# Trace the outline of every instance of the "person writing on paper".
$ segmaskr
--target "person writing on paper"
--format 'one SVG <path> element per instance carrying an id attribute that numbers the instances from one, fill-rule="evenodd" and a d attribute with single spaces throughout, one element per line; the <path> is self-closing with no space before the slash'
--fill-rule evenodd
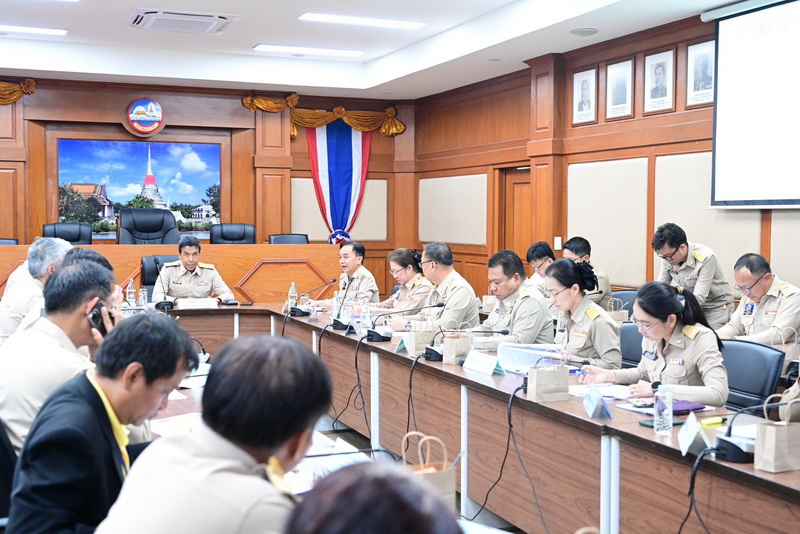
<path id="1" fill-rule="evenodd" d="M 561 345 L 571 362 L 591 363 L 599 368 L 610 369 L 619 369 L 621 365 L 621 355 L 619 329 L 616 322 L 601 308 L 590 300 L 587 292 L 594 290 L 597 285 L 597 279 L 590 264 L 586 262 L 579 263 L 566 259 L 560 259 L 551 264 L 546 270 L 544 279 L 546 288 L 556 308 L 560 311 L 555 336 L 555 343 Z"/>
<path id="2" fill-rule="evenodd" d="M 474 335 L 473 346 L 477 349 L 496 350 L 500 343 L 552 344 L 554 340 L 551 316 L 546 301 L 535 288 L 522 288 L 523 283 L 526 278 L 525 270 L 521 258 L 511 250 L 504 250 L 493 255 L 487 263 L 491 293 L 498 299 L 498 304 L 483 324 L 473 330 Z M 508 336 L 496 332 L 508 329 Z M 481 334 L 491 330 L 493 334 Z"/>
<path id="3" fill-rule="evenodd" d="M 213 265 L 200 262 L 201 244 L 195 236 L 184 236 L 178 244 L 179 260 L 164 264 L 154 285 L 152 296 L 152 303 L 167 300 L 173 301 L 178 298 L 207 298 L 215 296 L 219 301 L 235 299 L 235 297 Z"/>
<path id="4" fill-rule="evenodd" d="M 472 287 L 454 268 L 453 254 L 446 243 L 431 243 L 425 246 L 420 263 L 424 275 L 435 285 L 424 305 L 432 306 L 441 303 L 443 307 L 434 307 L 422 310 L 417 315 L 393 318 L 387 324 L 396 331 L 433 331 L 441 329 L 459 330 L 479 325 L 478 302 Z"/>
<path id="5" fill-rule="evenodd" d="M 339 298 L 363 302 L 378 303 L 380 299 L 378 286 L 373 275 L 363 264 L 366 252 L 365 247 L 359 242 L 349 240 L 341 243 L 338 257 L 342 271 L 339 282 Z M 313 301 L 312 305 L 320 306 L 325 310 L 331 309 L 333 303 L 332 299 L 320 301 Z"/>
<path id="6" fill-rule="evenodd" d="M 399 315 L 407 314 L 406 310 L 424 306 L 429 294 L 433 287 L 432 283 L 422 275 L 422 269 L 419 265 L 422 257 L 415 251 L 402 248 L 393 251 L 388 254 L 389 272 L 399 284 L 398 290 L 388 299 L 382 302 L 372 305 L 372 310 L 380 309 L 379 313 L 386 313 L 393 312 Z"/>
<path id="7" fill-rule="evenodd" d="M 709 326 L 698 301 L 690 291 L 671 287 L 661 282 L 649 282 L 639 290 L 633 305 L 633 319 L 643 337 L 641 361 L 636 368 L 617 370 L 606 370 L 590 365 L 582 367 L 585 374 L 579 379 L 585 383 L 609 382 L 630 385 L 631 397 L 652 397 L 660 384 L 669 385 L 675 399 L 691 401 L 713 406 L 724 406 L 728 396 L 728 379 L 721 352 L 722 342 Z M 683 303 L 678 299 L 679 290 L 685 299 Z"/>

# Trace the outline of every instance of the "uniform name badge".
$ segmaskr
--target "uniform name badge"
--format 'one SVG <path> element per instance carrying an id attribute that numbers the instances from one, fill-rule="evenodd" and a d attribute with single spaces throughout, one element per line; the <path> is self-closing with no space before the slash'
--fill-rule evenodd
<path id="1" fill-rule="evenodd" d="M 745 306 L 744 310 L 743 315 L 747 316 L 751 316 L 753 314 L 754 310 L 754 304 L 752 303 L 747 303 Z"/>
<path id="2" fill-rule="evenodd" d="M 654 361 L 657 360 L 657 356 L 654 352 L 647 350 L 642 352 L 642 356 Z"/>
<path id="3" fill-rule="evenodd" d="M 196 286 L 199 287 L 203 287 L 211 285 L 209 281 L 205 281 L 201 280 L 197 282 Z"/>

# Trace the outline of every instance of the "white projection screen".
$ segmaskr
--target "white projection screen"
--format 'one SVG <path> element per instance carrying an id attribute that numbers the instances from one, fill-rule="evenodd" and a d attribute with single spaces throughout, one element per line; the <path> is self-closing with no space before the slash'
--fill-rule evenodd
<path id="1" fill-rule="evenodd" d="M 718 21 L 712 196 L 712 206 L 723 208 L 800 208 L 800 151 L 798 146 L 800 123 L 800 69 L 797 62 L 800 55 L 800 1 L 794 0 Z"/>

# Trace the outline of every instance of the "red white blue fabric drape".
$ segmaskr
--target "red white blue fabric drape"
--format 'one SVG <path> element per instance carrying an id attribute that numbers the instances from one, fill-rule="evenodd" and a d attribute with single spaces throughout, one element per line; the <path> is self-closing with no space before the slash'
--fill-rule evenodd
<path id="1" fill-rule="evenodd" d="M 322 215 L 330 232 L 343 231 L 349 232 L 356 220 L 361 206 L 366 178 L 370 151 L 371 133 L 357 131 L 339 119 L 325 126 L 316 128 L 307 128 L 307 133 L 312 173 L 317 200 Z"/>

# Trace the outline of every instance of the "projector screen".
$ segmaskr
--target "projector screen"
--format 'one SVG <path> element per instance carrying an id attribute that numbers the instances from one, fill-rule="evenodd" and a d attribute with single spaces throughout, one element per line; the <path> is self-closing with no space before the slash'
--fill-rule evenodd
<path id="1" fill-rule="evenodd" d="M 800 73 L 800 2 L 795 0 L 718 21 L 712 193 L 712 206 L 727 208 L 800 208 Z"/>

